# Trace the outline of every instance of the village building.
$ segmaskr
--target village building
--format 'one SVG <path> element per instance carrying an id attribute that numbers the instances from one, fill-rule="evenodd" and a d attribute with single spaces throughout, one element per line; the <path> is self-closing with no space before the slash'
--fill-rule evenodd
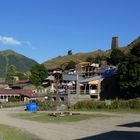
<path id="1" fill-rule="evenodd" d="M 82 80 L 83 78 L 83 77 L 77 74 L 67 74 L 63 73 L 62 75 L 62 79 L 63 79 L 62 85 L 65 85 L 67 89 L 72 90 L 70 91 L 75 90 L 76 90 L 76 83 L 77 85 L 76 81 L 78 80 Z"/>
<path id="2" fill-rule="evenodd" d="M 0 82 L 0 89 L 8 89 L 9 87 L 9 85 L 8 84 L 4 82 Z"/>
<path id="3" fill-rule="evenodd" d="M 5 82 L 5 78 L 2 78 L 1 76 L 0 81 L 0 89 L 10 88 L 9 87 L 9 85 Z"/>
<path id="4" fill-rule="evenodd" d="M 34 97 L 34 92 L 33 94 L 32 90 L 18 89 L 0 89 L 0 102 L 9 102 L 11 98 L 14 98 L 18 100 L 19 101 L 27 102 L 29 99 Z"/>
<path id="5" fill-rule="evenodd" d="M 62 73 L 63 71 L 63 69 L 59 68 L 49 68 L 48 71 L 49 75 L 52 75 L 56 73 Z"/>
<path id="6" fill-rule="evenodd" d="M 31 84 L 29 80 L 23 80 L 19 81 L 11 87 L 13 89 L 2 89 L 0 92 L 0 101 L 2 102 L 6 102 L 10 101 L 10 98 L 13 97 L 17 98 L 20 101 L 27 101 L 30 99 L 43 99 L 45 100 L 46 98 L 53 101 L 55 104 L 59 106 L 64 105 L 69 106 L 81 100 L 101 100 L 102 98 L 106 98 L 103 94 L 102 90 L 106 88 L 106 87 L 103 88 L 103 84 L 105 87 L 107 84 L 107 87 L 109 83 L 105 81 L 110 81 L 104 79 L 108 78 L 108 73 L 111 77 L 110 68 L 107 72 L 107 69 L 100 69 L 98 64 L 86 62 L 81 62 L 83 63 L 80 63 L 80 70 L 74 74 L 61 73 L 60 71 L 53 71 L 51 76 L 50 74 L 42 83 L 42 86 L 41 86 L 37 88 Z M 114 67 L 111 72 L 115 72 Z M 104 74 L 106 70 L 107 74 Z"/>
<path id="7" fill-rule="evenodd" d="M 44 94 L 46 94 L 48 92 L 55 92 L 56 91 L 56 87 L 54 86 L 55 78 L 53 75 L 51 75 L 49 76 L 43 80 L 42 85 L 44 88 L 42 89 Z"/>
<path id="8" fill-rule="evenodd" d="M 81 63 L 77 64 L 76 69 L 77 69 L 77 73 L 81 76 L 86 78 L 87 77 L 91 77 L 97 75 L 97 71 L 99 67 L 99 64 L 88 62 L 79 62 Z"/>
<path id="9" fill-rule="evenodd" d="M 103 77 L 101 76 L 95 76 L 93 77 L 84 79 L 80 81 L 80 86 L 81 84 L 80 89 L 81 89 L 80 92 L 81 94 L 85 95 L 85 94 L 90 96 L 90 98 L 98 100 L 100 100 L 101 85 L 101 83 L 103 79 Z"/>

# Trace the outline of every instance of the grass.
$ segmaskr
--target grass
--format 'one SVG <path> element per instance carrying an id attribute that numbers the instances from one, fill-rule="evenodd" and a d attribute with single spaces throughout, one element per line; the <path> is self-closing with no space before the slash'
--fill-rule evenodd
<path id="1" fill-rule="evenodd" d="M 46 122 L 60 123 L 63 122 L 75 122 L 79 121 L 86 120 L 93 118 L 102 118 L 109 117 L 109 115 L 93 114 L 88 114 L 72 115 L 67 116 L 59 117 L 61 116 L 57 117 L 49 116 L 48 113 L 40 113 L 36 112 L 38 113 L 19 113 L 13 116 L 21 119 L 31 120 L 31 121 Z"/>
<path id="2" fill-rule="evenodd" d="M 140 114 L 140 110 L 138 109 L 131 109 L 128 108 L 124 109 L 109 109 L 105 111 L 108 112 L 106 111 L 110 112 L 123 113 L 135 113 Z"/>
<path id="3" fill-rule="evenodd" d="M 140 114 L 140 109 L 131 109 L 127 108 L 125 109 L 119 108 L 121 109 L 87 109 L 89 110 L 85 109 L 69 109 L 69 111 L 77 111 L 80 112 L 78 111 L 87 112 L 104 112 L 117 113 L 133 113 Z"/>
<path id="4" fill-rule="evenodd" d="M 5 125 L 0 124 L 0 140 L 42 140 L 33 135 L 21 130 L 17 128 Z"/>

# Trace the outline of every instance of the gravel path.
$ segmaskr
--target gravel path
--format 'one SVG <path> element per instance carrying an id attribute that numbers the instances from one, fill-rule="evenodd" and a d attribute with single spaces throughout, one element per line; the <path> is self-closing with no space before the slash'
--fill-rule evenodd
<path id="1" fill-rule="evenodd" d="M 15 108 L 13 109 L 1 109 L 0 112 L 0 123 L 9 125 L 28 131 L 33 134 L 34 134 L 39 137 L 43 140 L 71 140 L 75 139 L 96 140 L 128 140 L 132 139 L 135 140 L 140 140 L 140 114 L 130 114 L 126 113 L 120 114 L 116 114 L 115 113 L 116 117 L 111 117 L 95 118 L 88 120 L 78 122 L 66 123 L 57 124 L 53 123 L 44 123 L 32 121 L 18 119 L 10 116 L 11 113 L 16 113 L 21 112 L 20 109 Z M 103 113 L 101 114 L 105 114 L 114 115 L 114 113 Z M 128 124 L 125 126 L 120 126 L 120 125 Z"/>

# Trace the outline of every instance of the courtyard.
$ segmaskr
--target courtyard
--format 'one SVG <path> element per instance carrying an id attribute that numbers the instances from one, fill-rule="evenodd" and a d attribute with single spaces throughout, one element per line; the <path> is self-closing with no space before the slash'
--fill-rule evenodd
<path id="1" fill-rule="evenodd" d="M 28 112 L 23 111 L 23 107 L 13 108 L 1 109 L 0 112 L 0 124 L 3 124 L 15 127 L 19 129 L 24 130 L 38 137 L 43 140 L 72 140 L 76 139 L 87 140 L 117 140 L 115 139 L 123 140 L 127 139 L 128 140 L 133 139 L 135 140 L 140 139 L 140 114 L 138 113 L 119 113 L 99 112 L 81 112 L 79 113 L 89 115 L 93 116 L 89 118 L 76 121 L 58 121 L 60 122 L 42 121 L 42 122 L 35 119 L 28 118 L 31 114 L 31 116 L 35 115 L 35 117 L 39 117 L 42 112 L 37 112 L 37 114 L 33 114 Z M 18 114 L 23 114 L 24 117 L 12 117 L 17 115 Z"/>

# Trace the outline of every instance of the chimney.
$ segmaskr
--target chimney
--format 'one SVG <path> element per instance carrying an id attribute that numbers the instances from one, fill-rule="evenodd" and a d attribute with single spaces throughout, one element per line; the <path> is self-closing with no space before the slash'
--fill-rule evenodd
<path id="1" fill-rule="evenodd" d="M 111 48 L 112 50 L 118 48 L 119 48 L 118 43 L 118 37 L 112 37 L 112 43 Z"/>

